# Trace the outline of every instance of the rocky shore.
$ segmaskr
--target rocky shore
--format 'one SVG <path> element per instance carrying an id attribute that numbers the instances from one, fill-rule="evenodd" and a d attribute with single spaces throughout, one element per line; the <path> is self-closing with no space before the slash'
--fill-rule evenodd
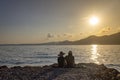
<path id="1" fill-rule="evenodd" d="M 47 66 L 40 67 L 40 66 L 35 67 L 29 66 L 25 66 L 23 67 L 17 66 L 9 68 L 6 66 L 0 66 L 0 80 L 120 80 L 120 71 L 119 73 L 116 69 L 110 68 L 108 68 L 102 64 L 100 65 L 99 65 L 92 63 L 80 63 L 75 65 L 77 66 L 74 68 L 59 68 L 58 69 L 57 64 L 55 64 Z"/>

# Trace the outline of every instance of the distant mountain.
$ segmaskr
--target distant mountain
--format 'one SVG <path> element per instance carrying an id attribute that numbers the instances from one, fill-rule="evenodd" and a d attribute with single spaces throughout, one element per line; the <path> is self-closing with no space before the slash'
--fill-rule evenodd
<path id="1" fill-rule="evenodd" d="M 53 42 L 43 43 L 40 45 L 69 45 L 69 44 L 73 42 L 71 41 L 65 40 L 66 41 L 57 42 Z"/>
<path id="2" fill-rule="evenodd" d="M 108 45 L 106 44 L 111 45 L 120 45 L 120 32 L 118 33 L 116 33 L 111 35 L 99 36 L 93 36 L 95 35 L 91 36 L 90 36 L 86 38 L 80 40 L 74 41 L 67 41 L 69 40 L 59 42 L 55 42 L 43 43 L 43 45 L 83 45 L 96 44 L 100 44 L 105 45 L 103 44 Z"/>
<path id="3" fill-rule="evenodd" d="M 20 45 L 24 46 L 22 45 L 86 45 L 95 44 L 108 45 L 120 45 L 120 32 L 118 33 L 116 33 L 111 35 L 97 36 L 93 35 L 83 39 L 74 41 L 69 41 L 67 40 L 59 42 L 52 42 L 37 44 L 0 44 L 0 46 L 6 46 L 10 45 L 14 46 L 15 45 L 16 46 L 17 45 L 21 46 Z"/>

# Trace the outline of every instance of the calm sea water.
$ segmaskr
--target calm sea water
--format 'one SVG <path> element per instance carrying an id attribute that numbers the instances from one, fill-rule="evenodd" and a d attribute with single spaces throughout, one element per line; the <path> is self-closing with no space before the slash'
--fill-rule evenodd
<path id="1" fill-rule="evenodd" d="M 69 50 L 73 51 L 73 56 L 74 54 L 76 63 L 93 63 L 102 64 L 102 63 L 109 67 L 113 67 L 119 70 L 120 72 L 120 45 L 47 45 L 41 46 L 35 45 L 33 46 L 0 46 L 0 65 L 15 66 L 19 66 L 17 65 L 23 66 L 27 65 L 36 66 L 40 66 L 52 64 L 57 62 L 57 58 L 60 51 L 67 53 L 65 54 L 66 56 Z"/>

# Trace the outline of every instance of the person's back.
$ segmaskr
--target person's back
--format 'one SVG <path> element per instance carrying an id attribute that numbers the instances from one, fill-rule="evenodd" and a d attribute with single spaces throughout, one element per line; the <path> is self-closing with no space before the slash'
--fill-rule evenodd
<path id="1" fill-rule="evenodd" d="M 64 53 L 63 52 L 59 52 L 61 53 L 57 56 L 59 56 L 58 59 L 58 67 L 59 67 L 63 68 L 65 65 L 65 58 L 63 57 Z"/>
<path id="2" fill-rule="evenodd" d="M 67 67 L 71 68 L 69 67 L 74 67 L 74 62 L 75 64 L 74 60 L 74 56 L 72 55 L 72 51 L 68 51 L 70 52 L 68 54 L 65 58 L 66 61 Z"/>
<path id="3" fill-rule="evenodd" d="M 58 67 L 64 67 L 65 61 L 64 57 L 58 57 Z"/>

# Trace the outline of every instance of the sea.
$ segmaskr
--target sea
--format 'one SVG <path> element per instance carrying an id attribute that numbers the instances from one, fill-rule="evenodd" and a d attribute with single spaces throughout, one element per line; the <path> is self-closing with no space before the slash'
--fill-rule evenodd
<path id="1" fill-rule="evenodd" d="M 116 70 L 120 71 L 120 45 L 15 45 L 3 45 L 1 46 L 0 47 L 0 66 L 7 65 L 8 67 L 19 66 L 39 66 L 50 65 L 56 63 L 57 63 L 57 58 L 60 51 L 62 51 L 66 54 L 63 56 L 66 56 L 70 50 L 71 51 L 72 51 L 75 58 L 75 63 L 89 63 L 104 64 L 108 67 L 118 69 Z"/>

